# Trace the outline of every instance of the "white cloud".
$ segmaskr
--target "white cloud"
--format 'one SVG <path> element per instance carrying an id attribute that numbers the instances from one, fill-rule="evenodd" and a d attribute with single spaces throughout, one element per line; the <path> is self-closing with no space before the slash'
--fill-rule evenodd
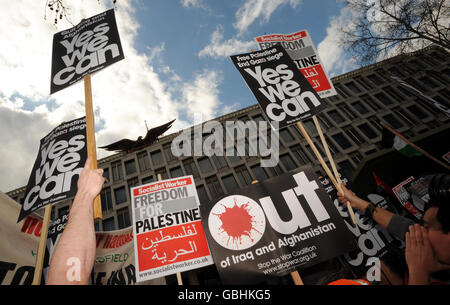
<path id="1" fill-rule="evenodd" d="M 58 21 L 58 30 L 54 27 L 51 20 L 43 21 L 44 1 L 34 1 L 16 0 L 3 3 L 0 13 L 0 72 L 0 128 L 4 145 L 0 149 L 0 190 L 7 191 L 25 185 L 36 157 L 40 139 L 61 122 L 84 116 L 84 98 L 83 81 L 49 96 L 52 38 L 54 33 L 73 26 L 62 20 Z M 136 1 L 121 1 L 116 16 L 125 59 L 97 73 L 92 76 L 93 105 L 96 116 L 96 138 L 97 146 L 105 145 L 123 138 L 135 139 L 146 133 L 145 120 L 150 128 L 177 118 L 169 133 L 188 126 L 188 122 L 180 119 L 180 113 L 185 112 L 191 115 L 186 106 L 192 106 L 191 111 L 200 111 L 209 117 L 215 114 L 219 106 L 218 89 L 220 77 L 218 72 L 204 72 L 195 76 L 193 81 L 184 83 L 171 67 L 163 64 L 160 55 L 165 47 L 165 43 L 155 46 L 149 46 L 148 54 L 139 53 L 134 46 L 136 41 L 139 27 L 134 16 Z M 107 9 L 111 2 L 104 0 L 99 3 L 95 1 L 70 1 L 71 19 L 75 25 L 83 18 L 97 14 Z M 159 73 L 172 75 L 170 85 L 162 80 Z M 96 155 L 100 158 L 111 154 L 99 148 Z M 157 60 L 158 68 L 151 60 Z M 176 92 L 182 97 L 176 98 Z"/>
<path id="2" fill-rule="evenodd" d="M 317 46 L 317 50 L 322 61 L 326 69 L 329 73 L 330 77 L 347 72 L 352 69 L 357 68 L 355 61 L 347 56 L 343 48 L 340 43 L 343 37 L 342 28 L 349 27 L 354 17 L 353 12 L 346 7 L 341 9 L 339 16 L 331 17 L 330 24 L 327 29 L 327 35 Z"/>
<path id="3" fill-rule="evenodd" d="M 225 112 L 218 110 L 220 104 L 219 97 L 219 91 L 218 87 L 222 80 L 221 74 L 217 71 L 212 71 L 204 70 L 203 72 L 197 75 L 193 83 L 187 84 L 184 86 L 182 91 L 184 99 L 187 102 L 185 108 L 190 119 L 193 119 L 195 114 L 201 114 L 204 121 L 211 119 Z"/>
<path id="4" fill-rule="evenodd" d="M 215 57 L 213 56 L 226 57 L 235 54 L 249 52 L 252 48 L 256 48 L 256 42 L 252 41 L 243 41 L 236 38 L 231 38 L 227 40 L 223 40 L 224 36 L 224 31 L 222 26 L 218 25 L 215 30 L 211 36 L 210 43 L 201 50 L 197 55 L 201 57 L 204 56 L 208 56 Z"/>
<path id="5" fill-rule="evenodd" d="M 200 0 L 180 0 L 181 4 L 185 7 L 187 8 L 191 7 L 196 8 L 204 8 L 204 3 Z"/>
<path id="6" fill-rule="evenodd" d="M 288 3 L 291 7 L 295 8 L 301 4 L 302 0 L 247 0 L 243 6 L 236 11 L 236 21 L 233 26 L 238 30 L 238 35 L 243 34 L 251 24 L 253 24 L 256 20 L 262 16 L 264 22 L 267 22 L 274 11 L 280 6 Z"/>

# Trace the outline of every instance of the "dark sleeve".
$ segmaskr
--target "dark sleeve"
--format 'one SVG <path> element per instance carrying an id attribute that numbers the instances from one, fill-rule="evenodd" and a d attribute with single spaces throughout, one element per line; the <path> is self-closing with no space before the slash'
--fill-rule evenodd
<path id="1" fill-rule="evenodd" d="M 414 221 L 411 220 L 407 218 L 397 215 L 393 215 L 392 219 L 391 220 L 388 225 L 387 230 L 389 233 L 402 240 L 405 240 L 405 235 L 409 230 L 409 226 L 414 225 Z"/>

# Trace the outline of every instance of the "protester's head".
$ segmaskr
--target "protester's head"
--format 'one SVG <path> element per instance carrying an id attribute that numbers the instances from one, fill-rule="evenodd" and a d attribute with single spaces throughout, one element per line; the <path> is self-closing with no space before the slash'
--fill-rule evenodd
<path id="1" fill-rule="evenodd" d="M 426 206 L 423 221 L 424 226 L 427 230 L 429 239 L 435 253 L 440 262 L 450 264 L 450 175 L 446 174 L 437 174 L 432 177 L 429 184 L 428 191 L 430 199 Z"/>

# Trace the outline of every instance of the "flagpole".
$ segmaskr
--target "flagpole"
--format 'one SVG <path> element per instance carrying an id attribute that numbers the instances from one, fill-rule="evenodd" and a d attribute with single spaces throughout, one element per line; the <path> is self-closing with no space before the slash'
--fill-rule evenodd
<path id="1" fill-rule="evenodd" d="M 380 120 L 380 124 L 388 130 L 400 138 L 409 145 L 426 156 L 440 165 L 444 167 L 448 170 L 450 170 L 450 166 L 449 166 L 431 155 L 427 152 L 410 141 L 400 133 L 391 127 L 387 124 L 381 121 Z"/>
<path id="2" fill-rule="evenodd" d="M 98 166 L 97 163 L 96 147 L 95 134 L 95 128 L 92 98 L 91 77 L 90 73 L 84 77 L 85 104 L 86 120 L 86 124 L 87 146 L 88 156 L 92 156 L 91 168 L 96 170 Z M 97 195 L 94 200 L 94 220 L 102 219 L 102 214 L 100 197 L 101 196 Z"/>
<path id="3" fill-rule="evenodd" d="M 52 204 L 50 203 L 45 206 L 45 210 L 43 222 L 41 229 L 41 233 L 40 235 L 38 251 L 36 260 L 34 273 L 32 285 L 40 285 L 41 281 L 43 266 L 44 259 L 45 255 L 49 224 L 51 216 Z"/>

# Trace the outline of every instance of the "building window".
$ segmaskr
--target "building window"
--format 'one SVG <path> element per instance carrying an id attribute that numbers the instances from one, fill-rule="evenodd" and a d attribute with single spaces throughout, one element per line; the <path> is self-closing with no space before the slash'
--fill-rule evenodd
<path id="1" fill-rule="evenodd" d="M 391 114 L 389 114 L 383 117 L 383 118 L 389 125 L 395 129 L 397 129 L 403 127 L 403 124 L 398 120 Z"/>
<path id="2" fill-rule="evenodd" d="M 362 161 L 363 157 L 360 152 L 357 151 L 349 154 L 351 159 L 352 159 L 355 164 L 359 164 Z"/>
<path id="3" fill-rule="evenodd" d="M 184 168 L 187 175 L 191 175 L 194 177 L 199 177 L 199 172 L 195 163 L 193 159 L 186 159 L 188 160 L 184 160 L 183 163 Z"/>
<path id="4" fill-rule="evenodd" d="M 111 211 L 113 208 L 111 193 L 110 188 L 105 188 L 107 189 L 103 189 L 100 194 L 101 201 L 102 211 L 107 212 L 107 211 Z"/>
<path id="5" fill-rule="evenodd" d="M 425 112 L 417 105 L 412 105 L 406 108 L 418 118 L 422 120 L 427 118 L 429 117 L 426 112 Z"/>
<path id="6" fill-rule="evenodd" d="M 236 168 L 235 169 L 237 176 L 242 185 L 247 185 L 251 184 L 252 180 L 253 180 L 250 175 L 245 165 L 243 165 Z"/>
<path id="7" fill-rule="evenodd" d="M 201 204 L 209 202 L 209 198 L 206 191 L 205 187 L 202 185 L 201 185 L 197 187 L 197 192 L 199 199 L 199 200 Z"/>
<path id="8" fill-rule="evenodd" d="M 148 176 L 144 178 L 142 178 L 142 184 L 147 184 L 153 182 L 154 182 L 154 178 L 151 174 L 151 176 Z"/>
<path id="9" fill-rule="evenodd" d="M 161 180 L 169 179 L 168 174 L 165 168 L 164 167 L 156 170 L 155 169 L 155 174 L 158 179 L 158 174 L 160 174 L 162 179 Z"/>
<path id="10" fill-rule="evenodd" d="M 216 176 L 212 176 L 208 178 L 207 177 L 206 182 L 207 184 L 210 192 L 214 199 L 215 198 L 216 198 L 222 195 L 223 195 L 223 191 L 218 180 Z"/>
<path id="11" fill-rule="evenodd" d="M 414 119 L 405 111 L 399 107 L 397 107 L 391 110 L 402 118 L 401 119 L 411 126 L 417 125 L 419 123 Z"/>
<path id="12" fill-rule="evenodd" d="M 292 170 L 296 168 L 297 168 L 297 166 L 294 161 L 288 153 L 285 154 L 280 156 L 280 160 L 286 169 L 288 171 Z"/>
<path id="13" fill-rule="evenodd" d="M 347 104 L 343 104 L 341 108 L 340 108 L 346 115 L 350 120 L 356 119 L 358 117 L 354 111 L 350 109 L 350 108 Z"/>
<path id="14" fill-rule="evenodd" d="M 323 130 L 325 130 L 329 128 L 333 127 L 333 125 L 328 119 L 326 116 L 322 115 L 318 114 L 320 115 L 317 115 L 317 119 L 318 118 Z"/>
<path id="15" fill-rule="evenodd" d="M 357 83 L 361 85 L 361 86 L 367 90 L 369 90 L 373 89 L 373 86 L 372 86 L 360 76 L 356 76 L 355 79 Z"/>
<path id="16" fill-rule="evenodd" d="M 339 144 L 341 148 L 345 150 L 346 149 L 350 148 L 352 146 L 350 142 L 347 139 L 342 133 L 339 133 L 332 136 L 332 137 L 335 141 L 335 142 Z"/>
<path id="17" fill-rule="evenodd" d="M 173 160 L 175 160 L 175 158 L 172 153 L 171 146 L 171 145 L 169 142 L 167 145 L 166 143 L 163 147 L 164 154 L 166 158 L 167 162 L 169 162 Z"/>
<path id="18" fill-rule="evenodd" d="M 382 89 L 384 91 L 389 95 L 395 100 L 399 103 L 403 101 L 404 99 L 404 97 L 397 91 L 390 87 L 386 87 Z"/>
<path id="19" fill-rule="evenodd" d="M 345 120 L 342 116 L 341 116 L 337 110 L 332 110 L 328 112 L 327 113 L 336 124 L 340 124 L 346 121 Z"/>
<path id="20" fill-rule="evenodd" d="M 254 177 L 255 175 L 256 180 L 260 181 L 260 182 L 268 178 L 268 176 L 264 169 L 260 166 L 259 165 L 255 165 L 251 167 Z"/>
<path id="21" fill-rule="evenodd" d="M 119 204 L 127 201 L 127 198 L 125 188 L 126 187 L 122 186 L 114 190 L 115 200 L 116 200 L 116 204 Z"/>
<path id="22" fill-rule="evenodd" d="M 228 193 L 230 193 L 235 190 L 239 188 L 239 187 L 233 175 L 231 173 L 230 175 L 223 177 L 222 176 L 222 181 Z"/>
<path id="23" fill-rule="evenodd" d="M 103 168 L 103 177 L 107 179 L 109 181 L 110 178 L 109 173 L 109 168 Z"/>
<path id="24" fill-rule="evenodd" d="M 151 152 L 151 157 L 153 165 L 156 166 L 164 163 L 163 157 L 161 152 L 162 151 L 159 150 Z"/>
<path id="25" fill-rule="evenodd" d="M 124 208 L 117 211 L 117 216 L 119 229 L 121 229 L 126 228 L 131 226 L 130 217 L 128 208 Z"/>
<path id="26" fill-rule="evenodd" d="M 348 137 L 352 139 L 354 142 L 355 143 L 359 145 L 363 144 L 365 141 L 365 140 L 353 127 L 349 126 L 350 127 L 346 127 L 344 130 Z"/>
<path id="27" fill-rule="evenodd" d="M 150 164 L 148 155 L 146 151 L 144 151 L 139 153 L 138 152 L 137 157 L 140 171 L 142 172 L 147 170 L 150 169 Z"/>
<path id="28" fill-rule="evenodd" d="M 296 145 L 290 148 L 296 158 L 301 165 L 306 165 L 306 164 L 311 162 L 311 161 L 307 155 L 303 150 L 300 145 Z"/>
<path id="29" fill-rule="evenodd" d="M 335 154 L 339 152 L 339 150 L 333 143 L 325 133 L 324 136 L 326 143 L 327 143 L 331 154 Z"/>
<path id="30" fill-rule="evenodd" d="M 275 176 L 283 174 L 283 171 L 279 165 L 278 163 L 276 166 L 272 167 L 266 167 L 266 169 L 272 177 Z"/>
<path id="31" fill-rule="evenodd" d="M 357 94 L 361 93 L 361 91 L 354 82 L 350 82 L 345 84 L 353 93 Z"/>
<path id="32" fill-rule="evenodd" d="M 383 84 L 383 81 L 378 77 L 374 74 L 370 75 L 368 75 L 367 78 L 373 83 L 378 86 Z"/>
<path id="33" fill-rule="evenodd" d="M 347 160 L 341 162 L 339 162 L 338 165 L 340 169 L 340 173 L 345 177 L 349 179 L 351 179 L 354 171 L 354 168 L 352 164 Z"/>
<path id="34" fill-rule="evenodd" d="M 392 102 L 384 93 L 380 92 L 381 93 L 375 94 L 375 97 L 382 103 L 386 106 L 388 106 L 392 104 Z"/>
<path id="35" fill-rule="evenodd" d="M 115 230 L 115 228 L 114 217 L 109 217 L 111 218 L 105 219 L 102 221 L 103 225 L 103 231 L 111 231 Z"/>
<path id="36" fill-rule="evenodd" d="M 372 99 L 373 98 L 366 94 L 362 96 L 361 95 L 361 99 L 375 111 L 381 110 L 382 108 L 379 104 Z"/>
<path id="37" fill-rule="evenodd" d="M 227 154 L 227 156 L 231 163 L 236 163 L 240 161 L 241 159 L 237 154 L 236 148 L 233 146 L 231 150 L 232 150 L 232 155 L 228 156 Z M 268 133 L 268 138 L 270 137 L 270 133 Z"/>
<path id="38" fill-rule="evenodd" d="M 431 89 L 437 88 L 439 85 L 437 84 L 428 77 L 423 77 L 419 79 L 421 80 L 420 81 L 430 88 Z"/>
<path id="39" fill-rule="evenodd" d="M 113 180 L 116 181 L 123 179 L 123 174 L 122 165 L 120 161 L 115 162 L 111 163 L 112 170 L 113 174 Z"/>
<path id="40" fill-rule="evenodd" d="M 171 179 L 172 178 L 180 177 L 184 175 L 182 170 L 180 166 L 172 168 L 170 170 Z"/>
<path id="41" fill-rule="evenodd" d="M 213 161 L 217 169 L 221 169 L 227 167 L 228 165 L 225 158 L 222 156 L 212 155 L 211 158 Z"/>
<path id="42" fill-rule="evenodd" d="M 341 95 L 343 97 L 347 98 L 351 96 L 351 95 L 345 88 L 338 85 L 335 85 L 335 88 L 339 95 Z"/>
<path id="43" fill-rule="evenodd" d="M 289 131 L 288 128 L 284 128 L 280 130 L 279 129 L 279 134 L 282 139 L 287 143 L 294 141 L 294 137 L 292 135 Z"/>
<path id="44" fill-rule="evenodd" d="M 133 174 L 137 172 L 136 167 L 135 160 L 133 159 L 124 162 L 125 167 L 125 171 L 127 175 L 129 175 Z"/>
<path id="45" fill-rule="evenodd" d="M 363 115 L 369 113 L 369 111 L 361 102 L 357 101 L 358 102 L 354 102 L 352 105 L 359 113 Z"/>
<path id="46" fill-rule="evenodd" d="M 367 138 L 372 139 L 377 137 L 379 135 L 366 123 L 359 125 L 358 127 Z"/>
<path id="47" fill-rule="evenodd" d="M 211 163 L 209 159 L 210 158 L 205 157 L 203 158 L 197 160 L 197 161 L 199 165 L 200 169 L 202 173 L 207 173 L 213 171 L 213 168 Z"/>
<path id="48" fill-rule="evenodd" d="M 128 188 L 128 193 L 131 194 L 131 188 L 132 188 L 139 185 L 139 182 L 138 177 L 134 177 L 136 178 L 129 179 L 127 182 Z"/>
<path id="49" fill-rule="evenodd" d="M 388 69 L 390 73 L 391 72 L 394 76 L 399 77 L 404 77 L 404 76 L 400 71 L 400 70 L 395 67 L 392 67 Z"/>

